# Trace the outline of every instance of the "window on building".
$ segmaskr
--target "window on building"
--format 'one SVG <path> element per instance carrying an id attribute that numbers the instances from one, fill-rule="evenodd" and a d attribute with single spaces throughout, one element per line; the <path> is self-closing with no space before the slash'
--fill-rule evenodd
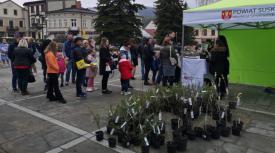
<path id="1" fill-rule="evenodd" d="M 39 5 L 37 5 L 36 8 L 36 14 L 39 14 L 40 10 L 39 12 Z"/>
<path id="2" fill-rule="evenodd" d="M 2 10 L 4 11 L 4 15 L 7 15 L 8 14 L 8 10 L 6 9 Z"/>
<path id="3" fill-rule="evenodd" d="M 53 20 L 53 27 L 57 27 L 56 24 L 56 20 Z"/>
<path id="4" fill-rule="evenodd" d="M 18 14 L 17 10 L 14 10 L 14 15 L 17 16 Z"/>
<path id="5" fill-rule="evenodd" d="M 0 27 L 3 27 L 3 21 L 4 20 L 0 19 Z"/>
<path id="6" fill-rule="evenodd" d="M 207 36 L 207 29 L 203 29 L 203 36 Z"/>
<path id="7" fill-rule="evenodd" d="M 31 22 L 32 24 L 35 23 L 35 18 L 31 18 Z"/>
<path id="8" fill-rule="evenodd" d="M 11 19 L 9 22 L 9 27 L 14 27 L 13 21 Z"/>
<path id="9" fill-rule="evenodd" d="M 63 20 L 59 19 L 59 27 L 62 27 L 62 21 Z"/>
<path id="10" fill-rule="evenodd" d="M 216 35 L 216 30 L 211 30 L 211 35 L 214 36 Z"/>
<path id="11" fill-rule="evenodd" d="M 34 13 L 34 6 L 31 6 L 31 13 Z"/>
<path id="12" fill-rule="evenodd" d="M 67 19 L 64 19 L 64 27 L 67 27 L 68 25 Z"/>
<path id="13" fill-rule="evenodd" d="M 36 23 L 40 24 L 40 18 L 37 18 L 36 21 Z"/>
<path id="14" fill-rule="evenodd" d="M 23 21 L 19 21 L 19 25 L 22 29 L 23 25 Z"/>
<path id="15" fill-rule="evenodd" d="M 199 30 L 195 30 L 194 33 L 195 36 L 199 36 Z"/>
<path id="16" fill-rule="evenodd" d="M 41 11 L 44 12 L 45 12 L 45 5 L 43 3 L 41 6 Z"/>
<path id="17" fill-rule="evenodd" d="M 85 27 L 86 27 L 86 22 L 85 18 L 82 22 L 82 26 Z"/>
<path id="18" fill-rule="evenodd" d="M 76 19 L 71 19 L 71 27 L 76 27 L 77 24 Z"/>

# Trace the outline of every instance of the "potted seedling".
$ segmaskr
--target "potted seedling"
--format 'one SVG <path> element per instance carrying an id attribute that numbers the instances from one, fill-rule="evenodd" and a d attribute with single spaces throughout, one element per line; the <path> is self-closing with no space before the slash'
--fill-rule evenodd
<path id="1" fill-rule="evenodd" d="M 99 130 L 95 132 L 96 136 L 96 140 L 98 141 L 102 141 L 104 138 L 104 133 L 101 129 L 100 131 L 100 115 L 99 114 L 95 114 L 92 110 L 91 112 L 95 123 L 96 123 L 98 129 Z"/>

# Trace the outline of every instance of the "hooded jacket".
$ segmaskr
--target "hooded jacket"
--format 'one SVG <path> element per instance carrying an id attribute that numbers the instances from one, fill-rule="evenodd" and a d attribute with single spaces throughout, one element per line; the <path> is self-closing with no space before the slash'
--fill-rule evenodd
<path id="1" fill-rule="evenodd" d="M 130 62 L 128 61 L 130 60 L 125 59 L 121 59 L 119 62 L 119 70 L 121 75 L 121 79 L 124 80 L 128 80 L 132 78 L 132 72 L 131 72 L 133 68 Z"/>

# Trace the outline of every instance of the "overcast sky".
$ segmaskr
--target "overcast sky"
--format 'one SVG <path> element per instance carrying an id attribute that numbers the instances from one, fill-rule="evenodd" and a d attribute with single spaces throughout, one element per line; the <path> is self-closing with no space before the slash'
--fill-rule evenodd
<path id="1" fill-rule="evenodd" d="M 81 0 L 83 7 L 92 7 L 96 6 L 97 0 Z M 156 0 L 136 0 L 137 3 L 140 3 L 145 5 L 146 6 L 151 6 L 151 8 L 154 4 L 154 1 Z M 17 4 L 18 2 L 21 6 L 24 2 L 33 1 L 35 0 L 33 0 L 12 0 L 15 1 Z M 191 2 L 190 5 L 194 5 L 191 3 L 195 0 L 186 0 Z M 1 1 L 6 1 L 4 0 L 0 0 Z"/>

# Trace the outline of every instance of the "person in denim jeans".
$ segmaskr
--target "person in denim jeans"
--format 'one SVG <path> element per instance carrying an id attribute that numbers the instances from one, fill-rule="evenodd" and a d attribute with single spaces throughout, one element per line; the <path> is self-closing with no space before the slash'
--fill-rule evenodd
<path id="1" fill-rule="evenodd" d="M 75 83 L 75 79 L 76 71 L 74 68 L 73 64 L 74 60 L 72 56 L 71 57 L 73 45 L 73 36 L 72 34 L 68 34 L 67 36 L 67 40 L 64 43 L 63 47 L 62 51 L 63 49 L 63 54 L 65 55 L 65 59 L 68 61 L 66 75 L 65 82 L 66 80 L 65 85 L 68 86 L 69 84 L 69 82 L 71 73 L 72 71 L 72 83 Z"/>
<path id="2" fill-rule="evenodd" d="M 10 45 L 9 44 L 8 51 L 8 56 L 11 61 L 12 77 L 12 87 L 14 92 L 18 92 L 18 79 L 16 71 L 13 65 L 14 60 L 13 62 L 12 57 L 12 56 L 15 49 L 16 48 L 17 48 L 19 41 L 23 38 L 23 34 L 19 33 L 15 33 L 15 36 L 16 42 Z"/>

